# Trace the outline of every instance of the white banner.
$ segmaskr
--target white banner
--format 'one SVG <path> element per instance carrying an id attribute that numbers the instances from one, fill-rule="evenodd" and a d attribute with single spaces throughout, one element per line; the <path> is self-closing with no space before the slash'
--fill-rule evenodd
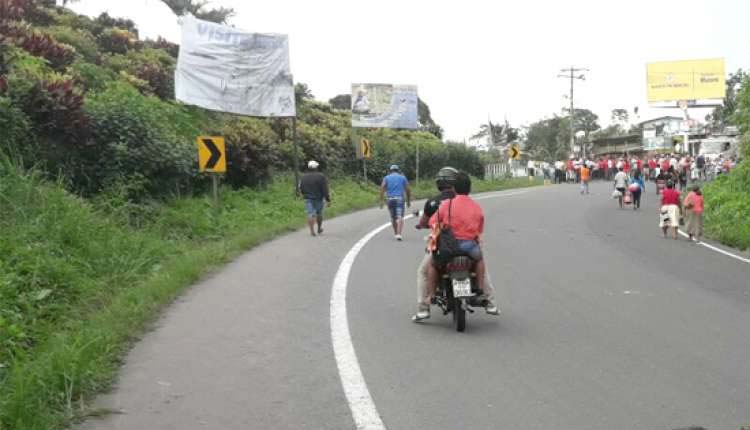
<path id="1" fill-rule="evenodd" d="M 417 129 L 418 103 L 417 87 L 412 85 L 368 84 L 352 84 L 352 127 L 372 128 L 392 128 Z"/>
<path id="2" fill-rule="evenodd" d="M 250 116 L 271 117 L 296 117 L 294 86 L 289 64 L 288 39 L 286 35 L 249 33 L 234 28 L 196 19 L 191 16 L 184 16 L 182 27 L 182 39 L 175 77 L 175 96 L 177 100 L 212 110 Z"/>

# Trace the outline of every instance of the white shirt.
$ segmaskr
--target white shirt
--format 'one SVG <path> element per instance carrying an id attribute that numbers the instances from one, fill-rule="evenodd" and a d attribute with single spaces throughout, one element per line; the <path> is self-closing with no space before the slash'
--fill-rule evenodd
<path id="1" fill-rule="evenodd" d="M 534 164 L 534 162 L 530 160 L 527 165 L 527 168 L 531 168 L 530 169 L 535 167 Z"/>
<path id="2" fill-rule="evenodd" d="M 625 188 L 627 187 L 627 183 L 629 179 L 627 174 L 623 171 L 619 171 L 614 177 L 615 185 L 616 188 Z"/>
<path id="3" fill-rule="evenodd" d="M 609 169 L 613 168 L 613 161 L 612 159 L 608 159 L 607 161 L 607 165 Z"/>

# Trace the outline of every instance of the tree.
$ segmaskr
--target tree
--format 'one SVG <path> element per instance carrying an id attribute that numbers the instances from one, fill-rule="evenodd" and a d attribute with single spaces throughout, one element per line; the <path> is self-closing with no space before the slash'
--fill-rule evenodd
<path id="1" fill-rule="evenodd" d="M 478 132 L 473 135 L 470 139 L 481 139 L 491 136 L 491 146 L 499 145 L 503 146 L 511 142 L 518 140 L 519 134 L 518 129 L 511 127 L 507 121 L 503 124 L 489 122 L 488 123 L 480 124 Z"/>
<path id="2" fill-rule="evenodd" d="M 750 74 L 740 69 L 734 73 L 730 73 L 726 81 L 726 91 L 723 106 L 716 107 L 712 113 L 706 116 L 706 121 L 710 123 L 715 129 L 721 129 L 728 125 L 733 124 L 733 116 L 737 110 L 738 100 L 738 95 L 743 82 Z"/>
<path id="3" fill-rule="evenodd" d="M 347 110 L 351 109 L 351 94 L 341 94 L 329 99 L 329 103 L 333 108 L 343 110 Z"/>
<path id="4" fill-rule="evenodd" d="M 568 119 L 555 115 L 554 117 L 541 120 L 530 125 L 526 136 L 525 147 L 526 152 L 530 153 L 532 157 L 544 159 L 549 161 L 567 158 L 569 152 L 568 137 L 566 137 Z"/>
<path id="5" fill-rule="evenodd" d="M 611 120 L 615 123 L 623 126 L 629 122 L 629 114 L 627 109 L 617 108 L 611 111 Z"/>
<path id="6" fill-rule="evenodd" d="M 442 139 L 443 131 L 442 127 L 437 124 L 432 118 L 429 106 L 420 98 L 418 98 L 418 130 L 425 131 L 431 133 L 439 139 Z"/>
<path id="7" fill-rule="evenodd" d="M 311 100 L 315 98 L 311 91 L 307 84 L 303 83 L 296 83 L 295 86 L 295 101 L 297 105 L 302 104 L 304 100 Z"/>
<path id="8" fill-rule="evenodd" d="M 235 15 L 235 10 L 231 8 L 227 8 L 221 7 L 217 8 L 205 9 L 209 2 L 206 0 L 162 0 L 176 15 L 181 16 L 189 13 L 200 19 L 222 24 L 226 23 L 229 18 Z"/>

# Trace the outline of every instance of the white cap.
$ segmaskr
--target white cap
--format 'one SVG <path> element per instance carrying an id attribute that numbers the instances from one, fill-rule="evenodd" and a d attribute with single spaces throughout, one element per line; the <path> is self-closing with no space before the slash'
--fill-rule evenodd
<path id="1" fill-rule="evenodd" d="M 319 163 L 318 162 L 314 160 L 310 160 L 308 163 L 308 168 L 311 169 L 317 169 L 319 165 Z"/>

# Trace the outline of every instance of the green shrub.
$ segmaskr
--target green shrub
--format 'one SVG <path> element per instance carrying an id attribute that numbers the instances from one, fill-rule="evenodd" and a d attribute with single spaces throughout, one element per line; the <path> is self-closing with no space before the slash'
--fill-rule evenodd
<path id="1" fill-rule="evenodd" d="M 231 117 L 224 125 L 220 132 L 225 138 L 228 155 L 228 171 L 226 177 L 227 182 L 234 187 L 238 187 L 263 184 L 270 179 L 273 167 L 281 164 L 277 147 L 278 143 L 277 136 L 266 121 L 260 119 Z"/>
<path id="2" fill-rule="evenodd" d="M 137 87 L 144 93 L 148 95 L 155 95 L 164 100 L 174 99 L 174 74 L 176 62 L 166 51 L 159 49 L 145 48 L 141 50 L 130 50 L 125 55 L 113 54 L 105 56 L 102 64 L 117 73 L 124 72 L 138 80 Z"/>
<path id="3" fill-rule="evenodd" d="M 137 36 L 125 29 L 115 28 L 108 28 L 101 31 L 101 32 L 97 37 L 97 42 L 99 47 L 102 52 L 120 54 L 125 54 L 128 50 L 133 49 L 137 46 Z"/>
<path id="4" fill-rule="evenodd" d="M 75 49 L 69 45 L 59 42 L 48 34 L 36 30 L 27 24 L 23 23 L 6 22 L 0 21 L 0 40 L 7 42 L 24 49 L 33 55 L 41 57 L 48 61 L 51 67 L 57 70 L 62 70 L 75 60 Z"/>
<path id="5" fill-rule="evenodd" d="M 44 32 L 50 35 L 57 41 L 73 47 L 77 53 L 87 62 L 96 63 L 99 58 L 98 46 L 95 39 L 92 34 L 85 30 L 80 30 L 72 27 L 62 26 L 53 26 L 44 29 Z"/>
<path id="6" fill-rule="evenodd" d="M 31 131 L 31 127 L 27 116 L 11 102 L 9 98 L 0 96 L 0 131 L 0 152 L 5 152 L 6 155 L 11 156 L 15 159 L 19 158 L 24 159 L 31 160 L 33 157 L 35 142 L 35 137 Z"/>
<path id="7" fill-rule="evenodd" d="M 723 243 L 743 250 L 750 248 L 750 162 L 746 161 L 741 164 L 728 175 L 722 175 L 703 189 L 703 193 L 705 200 L 705 216 L 706 232 L 709 236 L 714 237 Z"/>
<path id="8" fill-rule="evenodd" d="M 106 88 L 107 85 L 117 79 L 117 75 L 109 69 L 89 62 L 78 61 L 70 67 L 69 72 L 78 86 L 82 88 L 86 91 L 100 91 Z"/>
<path id="9" fill-rule="evenodd" d="M 143 96 L 131 86 L 120 82 L 115 82 L 102 92 L 93 94 L 87 99 L 86 110 L 92 119 L 92 144 L 77 160 L 80 171 L 73 180 L 76 188 L 90 195 L 121 183 L 128 183 L 132 198 L 141 199 L 150 194 L 156 196 L 171 192 L 180 182 L 195 177 L 196 153 L 194 140 L 201 126 L 199 118 L 192 113 L 175 105 L 163 102 L 156 98 Z"/>

